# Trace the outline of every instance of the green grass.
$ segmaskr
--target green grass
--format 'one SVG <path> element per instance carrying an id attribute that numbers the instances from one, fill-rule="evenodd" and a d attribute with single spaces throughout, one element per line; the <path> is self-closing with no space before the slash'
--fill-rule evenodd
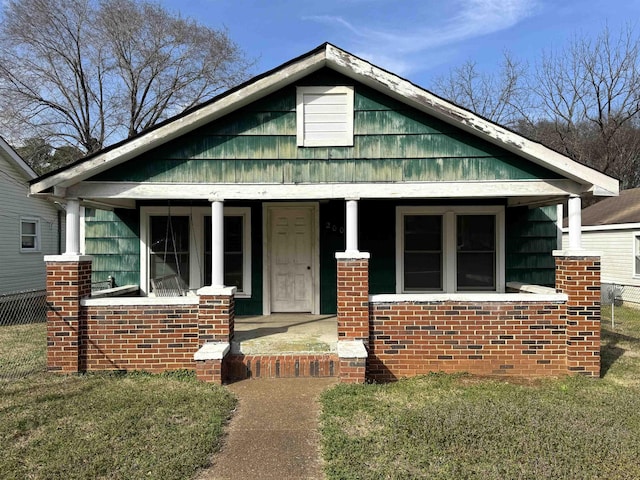
<path id="1" fill-rule="evenodd" d="M 603 378 L 599 380 L 576 377 L 526 381 L 478 378 L 466 375 L 435 374 L 384 385 L 339 386 L 323 394 L 322 441 L 326 475 L 331 479 L 371 479 L 390 478 L 468 479 L 542 478 L 619 479 L 640 478 L 640 312 L 631 312 L 627 320 L 618 322 L 612 331 L 603 320 L 602 343 Z"/>
<path id="2" fill-rule="evenodd" d="M 4 379 L 21 378 L 28 374 L 38 371 L 43 371 L 46 367 L 46 322 L 5 326 L 0 326 L 0 383 Z"/>
<path id="3" fill-rule="evenodd" d="M 180 372 L 166 375 L 130 374 L 95 374 L 63 376 L 43 373 L 33 374 L 22 380 L 0 382 L 0 479 L 136 479 L 140 478 L 169 479 L 191 478 L 199 469 L 208 465 L 212 453 L 218 449 L 225 422 L 236 402 L 225 389 L 197 381 L 191 373 Z"/>

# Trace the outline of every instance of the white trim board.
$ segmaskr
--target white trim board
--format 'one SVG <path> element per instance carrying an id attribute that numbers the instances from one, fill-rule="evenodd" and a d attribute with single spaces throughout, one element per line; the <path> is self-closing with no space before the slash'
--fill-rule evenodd
<path id="1" fill-rule="evenodd" d="M 585 226 L 581 226 L 581 232 L 605 231 L 620 230 L 640 230 L 640 223 L 626 223 L 624 224 L 609 224 L 605 225 Z M 568 234 L 569 231 L 568 227 L 562 227 L 562 234 Z"/>
<path id="2" fill-rule="evenodd" d="M 262 184 L 186 184 L 164 183 L 110 182 L 84 182 L 67 190 L 68 195 L 79 198 L 119 198 L 159 200 L 164 199 L 203 199 L 218 198 L 227 200 L 302 200 L 360 198 L 507 198 L 550 196 L 565 196 L 577 193 L 580 186 L 569 180 L 540 180 L 506 181 L 493 181 L 375 183 Z"/>

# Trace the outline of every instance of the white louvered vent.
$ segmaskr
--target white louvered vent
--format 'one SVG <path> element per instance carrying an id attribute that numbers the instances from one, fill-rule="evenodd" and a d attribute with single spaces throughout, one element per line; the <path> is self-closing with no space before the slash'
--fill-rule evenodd
<path id="1" fill-rule="evenodd" d="M 317 146 L 353 146 L 353 118 L 354 88 L 346 86 L 325 87 L 297 87 L 297 145 L 310 147 Z"/>

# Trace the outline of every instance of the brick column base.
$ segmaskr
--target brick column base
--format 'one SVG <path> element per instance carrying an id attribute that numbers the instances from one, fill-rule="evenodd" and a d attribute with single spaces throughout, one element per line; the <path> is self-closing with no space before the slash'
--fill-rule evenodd
<path id="1" fill-rule="evenodd" d="M 556 257 L 556 288 L 559 292 L 567 294 L 567 369 L 569 373 L 576 373 L 593 377 L 599 377 L 600 372 L 600 256 L 595 253 L 583 251 L 564 252 L 553 252 Z"/>
<path id="2" fill-rule="evenodd" d="M 47 370 L 54 372 L 67 374 L 79 372 L 79 365 L 81 342 L 80 334 L 81 312 L 80 300 L 91 295 L 91 288 L 92 258 L 88 256 L 70 255 L 58 255 L 56 256 L 45 256 L 46 267 L 47 313 Z"/>
<path id="3" fill-rule="evenodd" d="M 368 352 L 363 342 L 359 340 L 339 340 L 337 349 L 340 362 L 339 365 L 339 375 L 340 383 L 356 383 L 361 384 L 366 381 L 366 372 Z"/>
<path id="4" fill-rule="evenodd" d="M 199 334 L 199 345 L 201 346 L 208 342 L 230 342 L 234 335 L 235 303 L 235 287 L 204 287 L 198 290 L 199 300 L 198 326 Z"/>
<path id="5" fill-rule="evenodd" d="M 200 360 L 196 361 L 196 378 L 201 381 L 209 383 L 213 383 L 219 385 L 223 384 L 222 367 L 222 360 L 215 360 L 212 359 L 208 360 Z"/>
<path id="6" fill-rule="evenodd" d="M 338 340 L 360 340 L 367 346 L 369 342 L 369 253 L 355 252 L 336 253 L 337 265 L 337 306 Z"/>
<path id="7" fill-rule="evenodd" d="M 196 376 L 198 380 L 210 383 L 214 383 L 220 385 L 223 383 L 223 361 L 230 349 L 230 344 L 227 342 L 214 342 L 203 345 L 194 356 L 196 364 Z"/>

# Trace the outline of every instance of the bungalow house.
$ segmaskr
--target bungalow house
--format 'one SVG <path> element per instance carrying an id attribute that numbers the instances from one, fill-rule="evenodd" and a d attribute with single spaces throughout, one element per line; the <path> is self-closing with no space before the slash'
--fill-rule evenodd
<path id="1" fill-rule="evenodd" d="M 614 300 L 620 300 L 631 306 L 640 307 L 640 187 L 621 191 L 619 196 L 605 199 L 582 210 L 581 219 L 582 245 L 587 249 L 601 252 L 601 275 L 603 300 L 609 303 Z M 568 244 L 568 226 L 563 227 L 563 243 Z"/>
<path id="2" fill-rule="evenodd" d="M 63 372 L 108 369 L 195 369 L 199 378 L 215 382 L 251 375 L 337 375 L 344 381 L 389 380 L 434 371 L 466 371 L 479 374 L 554 375 L 575 372 L 595 376 L 599 374 L 599 256 L 580 248 L 580 207 L 582 195 L 618 195 L 618 181 L 440 98 L 414 84 L 327 43 L 151 129 L 31 182 L 31 194 L 67 204 L 66 254 L 47 258 L 49 300 L 48 369 Z M 230 351 L 237 321 L 244 315 L 269 315 L 280 312 L 336 315 L 337 351 L 291 354 L 251 355 Z M 137 284 L 139 296 L 91 298 L 89 286 L 92 274 L 113 277 L 117 285 Z M 568 198 L 571 242 L 567 250 L 557 250 L 556 205 Z M 81 253 L 80 207 L 89 207 L 84 234 L 88 256 Z"/>
<path id="3" fill-rule="evenodd" d="M 4 139 L 0 137 L 0 283 L 0 295 L 45 289 L 45 266 L 43 262 L 43 255 L 54 255 L 60 253 L 64 216 L 58 205 L 39 198 L 29 198 L 29 181 L 38 176 L 33 170 Z"/>

